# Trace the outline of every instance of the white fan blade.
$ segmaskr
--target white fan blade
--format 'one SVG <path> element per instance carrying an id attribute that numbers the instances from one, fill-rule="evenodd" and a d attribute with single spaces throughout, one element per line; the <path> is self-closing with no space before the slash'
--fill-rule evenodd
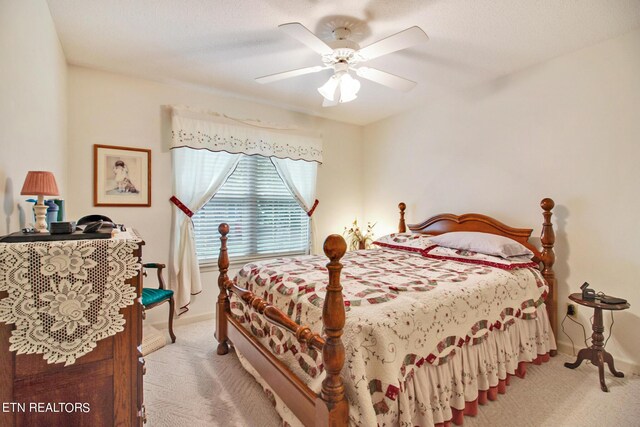
<path id="1" fill-rule="evenodd" d="M 321 55 L 332 54 L 334 50 L 300 23 L 294 22 L 296 23 L 290 23 L 279 25 L 279 28 L 292 37 L 303 43 Z"/>
<path id="2" fill-rule="evenodd" d="M 417 83 L 407 79 L 397 76 L 393 74 L 369 67 L 360 67 L 355 70 L 357 75 L 361 77 L 397 90 L 404 91 L 408 91 L 415 87 Z"/>
<path id="3" fill-rule="evenodd" d="M 367 60 L 371 59 L 397 51 L 413 46 L 420 43 L 425 42 L 429 39 L 425 32 L 421 28 L 414 26 L 393 35 L 387 37 L 359 50 L 360 55 Z"/>
<path id="4" fill-rule="evenodd" d="M 309 67 L 277 73 L 265 76 L 259 77 L 255 79 L 258 83 L 263 83 L 261 84 L 269 83 L 280 80 L 298 76 L 317 72 L 321 71 L 325 69 L 332 68 L 325 66 L 312 66 L 314 67 Z"/>

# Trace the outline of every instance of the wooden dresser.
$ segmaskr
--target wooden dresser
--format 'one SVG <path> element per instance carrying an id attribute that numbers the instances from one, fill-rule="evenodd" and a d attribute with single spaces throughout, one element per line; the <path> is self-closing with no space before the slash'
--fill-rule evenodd
<path id="1" fill-rule="evenodd" d="M 120 309 L 126 323 L 123 331 L 97 342 L 97 347 L 65 368 L 64 363 L 48 364 L 41 354 L 17 354 L 9 350 L 9 340 L 13 326 L 0 322 L 0 426 L 7 427 L 39 426 L 56 427 L 141 426 L 145 417 L 143 401 L 143 387 L 144 361 L 140 353 L 142 334 L 142 307 L 140 301 L 142 278 L 140 273 L 126 282 L 137 288 L 137 298 L 133 305 Z M 141 260 L 142 241 L 134 253 Z M 0 299 L 7 296 L 7 292 L 0 292 Z M 71 412 L 69 403 L 76 406 Z"/>

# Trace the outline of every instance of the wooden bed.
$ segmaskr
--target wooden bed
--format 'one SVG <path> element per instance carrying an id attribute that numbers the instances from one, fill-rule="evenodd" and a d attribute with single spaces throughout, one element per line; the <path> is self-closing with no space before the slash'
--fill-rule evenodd
<path id="1" fill-rule="evenodd" d="M 216 336 L 218 343 L 217 354 L 223 355 L 228 353 L 230 344 L 237 348 L 299 420 L 306 426 L 348 426 L 348 404 L 341 372 L 345 361 L 345 350 L 341 338 L 345 322 L 345 313 L 340 274 L 342 267 L 340 261 L 347 249 L 344 239 L 339 235 L 330 235 L 324 242 L 324 253 L 329 259 L 327 266 L 329 277 L 322 313 L 324 332 L 323 336 L 312 332 L 310 328 L 296 323 L 280 310 L 246 289 L 236 286 L 228 276 L 229 261 L 226 243 L 229 226 L 223 223 L 219 227 L 221 246 L 218 262 L 219 268 Z M 556 334 L 557 322 L 556 278 L 553 269 L 555 236 L 551 220 L 554 203 L 552 199 L 546 198 L 540 202 L 544 218 L 541 237 L 542 250 L 528 242 L 533 230 L 510 227 L 490 217 L 479 214 L 467 214 L 459 216 L 451 214 L 439 214 L 419 224 L 409 224 L 408 228 L 412 233 L 437 234 L 455 231 L 476 231 L 506 236 L 523 244 L 534 253 L 534 261 L 539 262 L 541 272 L 549 287 L 546 306 L 552 330 Z M 326 375 L 319 395 L 315 393 L 283 363 L 278 359 L 231 315 L 229 298 L 232 292 L 252 309 L 261 314 L 271 323 L 292 333 L 300 343 L 321 352 Z M 407 226 L 404 219 L 406 204 L 400 203 L 399 232 L 406 232 Z"/>

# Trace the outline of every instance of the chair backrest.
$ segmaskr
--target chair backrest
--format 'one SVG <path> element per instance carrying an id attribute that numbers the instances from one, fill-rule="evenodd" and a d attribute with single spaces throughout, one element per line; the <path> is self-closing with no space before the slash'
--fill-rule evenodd
<path id="1" fill-rule="evenodd" d="M 147 276 L 146 270 L 149 269 L 156 269 L 157 273 L 158 287 L 160 289 L 165 289 L 165 284 L 162 272 L 164 268 L 166 268 L 165 264 L 157 263 L 146 263 L 142 265 L 144 270 L 143 275 Z"/>

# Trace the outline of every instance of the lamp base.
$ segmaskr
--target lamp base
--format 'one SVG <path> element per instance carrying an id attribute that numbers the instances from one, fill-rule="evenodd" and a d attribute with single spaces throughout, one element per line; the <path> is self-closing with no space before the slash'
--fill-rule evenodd
<path id="1" fill-rule="evenodd" d="M 43 233 L 48 233 L 48 229 L 46 221 L 46 214 L 48 207 L 42 202 L 44 201 L 40 199 L 39 195 L 37 204 L 33 207 L 36 215 L 36 222 L 34 226 L 36 232 Z"/>

